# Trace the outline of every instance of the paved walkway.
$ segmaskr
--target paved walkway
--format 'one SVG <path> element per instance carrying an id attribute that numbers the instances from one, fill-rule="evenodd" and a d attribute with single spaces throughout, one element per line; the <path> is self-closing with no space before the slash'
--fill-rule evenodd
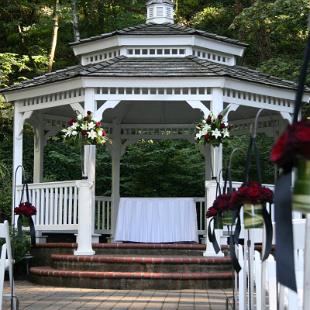
<path id="1" fill-rule="evenodd" d="M 232 290 L 185 290 L 169 291 L 151 290 L 147 291 L 125 290 L 99 290 L 87 289 L 65 288 L 45 287 L 32 284 L 28 282 L 23 282 L 17 281 L 16 286 L 17 295 L 20 302 L 20 310 L 58 310 L 62 309 L 75 310 L 86 310 L 109 309 L 117 310 L 126 309 L 145 309 L 180 310 L 184 309 L 207 310 L 225 310 L 226 297 L 232 294 Z M 5 301 L 3 310 L 10 310 L 9 302 Z"/>

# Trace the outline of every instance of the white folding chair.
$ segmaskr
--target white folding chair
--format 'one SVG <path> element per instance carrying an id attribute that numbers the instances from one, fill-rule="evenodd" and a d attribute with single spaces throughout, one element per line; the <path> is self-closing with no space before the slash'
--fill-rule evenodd
<path id="1" fill-rule="evenodd" d="M 3 222 L 5 223 L 0 223 L 0 238 L 5 240 L 5 242 L 2 246 L 1 250 L 0 267 L 0 310 L 2 310 L 3 297 L 9 297 L 11 301 L 14 310 L 18 310 L 18 301 L 15 295 L 15 289 L 13 275 L 13 267 L 14 261 L 13 261 L 11 245 L 9 230 L 9 226 L 7 221 Z M 4 285 L 5 273 L 8 270 L 9 274 L 10 294 L 3 294 L 4 289 Z"/>

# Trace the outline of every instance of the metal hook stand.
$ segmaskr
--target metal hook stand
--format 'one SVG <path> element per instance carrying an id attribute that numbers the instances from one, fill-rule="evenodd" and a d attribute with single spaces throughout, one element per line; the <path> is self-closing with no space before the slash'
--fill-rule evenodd
<path id="1" fill-rule="evenodd" d="M 16 184 L 17 174 L 20 168 L 22 172 L 22 181 L 24 180 L 25 172 L 23 165 L 18 165 L 20 166 L 17 166 L 14 172 L 14 177 L 13 196 L 13 207 L 12 222 L 12 226 L 14 230 L 15 224 L 15 216 L 14 209 L 16 206 L 16 190 L 17 186 Z M 12 274 L 12 279 L 11 293 L 10 300 L 11 298 L 10 309 L 13 310 L 18 310 L 19 308 L 19 300 L 14 291 L 14 269 L 13 267 Z M 12 256 L 14 257 L 13 247 L 12 250 Z"/>

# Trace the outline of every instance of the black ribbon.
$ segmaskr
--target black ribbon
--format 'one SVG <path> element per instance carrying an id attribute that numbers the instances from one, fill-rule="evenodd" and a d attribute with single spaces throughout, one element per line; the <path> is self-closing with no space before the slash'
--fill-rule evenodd
<path id="1" fill-rule="evenodd" d="M 291 179 L 291 173 L 288 173 L 279 177 L 276 183 L 274 202 L 276 207 L 275 210 L 275 218 L 277 226 L 276 229 L 276 261 L 277 281 L 281 284 L 296 292 L 297 292 L 296 277 L 295 273 L 294 256 L 293 228 L 292 225 L 292 214 Z"/>
<path id="2" fill-rule="evenodd" d="M 241 230 L 241 223 L 240 216 L 239 212 L 241 211 L 238 211 L 237 220 L 235 229 L 234 234 L 234 242 L 237 246 L 239 243 L 239 238 Z"/>
<path id="3" fill-rule="evenodd" d="M 23 217 L 27 219 L 29 225 L 30 231 L 31 245 L 35 245 L 36 244 L 35 235 L 35 229 L 32 217 L 31 216 L 19 215 L 17 222 L 18 234 L 18 235 L 21 239 L 23 236 L 23 229 L 22 231 L 23 223 Z"/>
<path id="4" fill-rule="evenodd" d="M 230 254 L 232 262 L 233 267 L 236 272 L 239 273 L 241 269 L 241 267 L 239 263 L 238 259 L 236 255 L 235 248 L 235 244 L 233 235 L 232 234 L 229 238 L 229 244 Z"/>
<path id="5" fill-rule="evenodd" d="M 220 248 L 218 243 L 216 239 L 215 230 L 215 219 L 213 216 L 209 222 L 208 229 L 208 237 L 210 242 L 211 242 L 216 253 L 216 254 L 220 252 Z M 211 228 L 212 225 L 211 224 L 213 221 L 213 227 Z"/>
<path id="6" fill-rule="evenodd" d="M 272 249 L 273 229 L 271 217 L 271 215 L 267 210 L 265 204 L 263 207 L 262 213 L 265 226 L 266 237 L 265 242 L 265 246 L 262 259 L 263 261 L 267 259 L 269 256 L 272 250 Z"/>

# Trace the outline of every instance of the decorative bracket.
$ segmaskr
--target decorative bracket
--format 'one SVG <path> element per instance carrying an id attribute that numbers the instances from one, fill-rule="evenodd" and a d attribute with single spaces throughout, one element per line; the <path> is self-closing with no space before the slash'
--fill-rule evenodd
<path id="1" fill-rule="evenodd" d="M 194 109 L 198 109 L 202 111 L 204 115 L 204 117 L 208 116 L 210 114 L 210 110 L 200 101 L 192 100 L 188 100 L 187 103 Z"/>
<path id="2" fill-rule="evenodd" d="M 74 104 L 70 104 L 71 108 L 78 114 L 78 113 L 83 114 L 84 114 L 84 109 L 80 103 L 72 103 Z"/>
<path id="3" fill-rule="evenodd" d="M 22 138 L 23 127 L 26 120 L 31 118 L 31 115 L 32 117 L 34 111 L 26 111 L 28 112 L 24 112 L 22 118 L 21 117 L 21 122 L 18 124 L 16 125 L 20 126 L 18 128 L 18 134 L 17 138 L 20 139 Z"/>
<path id="4" fill-rule="evenodd" d="M 100 108 L 96 110 L 94 114 L 94 118 L 96 121 L 100 121 L 102 119 L 102 115 L 106 109 L 112 109 L 116 107 L 120 102 L 120 100 L 107 100 Z"/>
<path id="5" fill-rule="evenodd" d="M 227 106 L 228 110 L 228 111 L 225 116 L 224 119 L 226 121 L 228 120 L 228 116 L 230 112 L 232 112 L 236 111 L 239 107 L 239 105 L 237 104 L 232 104 L 234 103 L 230 104 Z"/>
<path id="6" fill-rule="evenodd" d="M 281 115 L 283 119 L 289 121 L 287 122 L 291 123 L 293 119 L 293 114 L 292 114 L 288 112 L 280 112 Z"/>

